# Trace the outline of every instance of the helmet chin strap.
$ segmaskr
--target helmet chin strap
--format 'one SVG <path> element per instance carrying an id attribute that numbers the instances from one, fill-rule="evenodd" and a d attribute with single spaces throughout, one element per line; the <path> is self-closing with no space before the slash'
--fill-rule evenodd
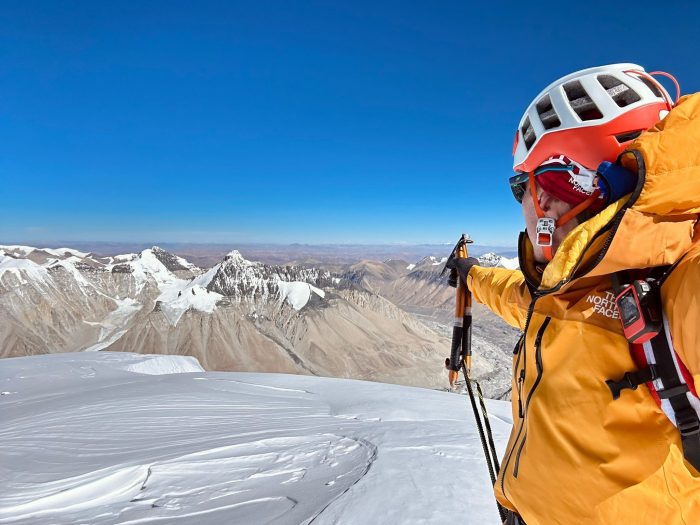
<path id="1" fill-rule="evenodd" d="M 546 217 L 544 212 L 541 207 L 537 193 L 534 173 L 529 173 L 529 186 L 533 202 L 538 219 L 536 232 L 537 236 L 536 244 L 541 247 L 545 258 L 550 262 L 553 258 L 553 237 L 555 229 L 562 226 L 571 220 L 594 203 L 599 195 L 599 189 L 595 190 L 590 197 L 577 205 L 557 219 Z"/>

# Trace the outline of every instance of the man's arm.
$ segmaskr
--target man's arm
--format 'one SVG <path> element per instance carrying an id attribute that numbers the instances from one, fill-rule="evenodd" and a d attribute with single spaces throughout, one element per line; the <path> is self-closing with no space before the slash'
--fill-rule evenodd
<path id="1" fill-rule="evenodd" d="M 467 279 L 467 284 L 475 300 L 485 305 L 511 325 L 522 330 L 525 324 L 527 313 L 531 300 L 531 295 L 525 283 L 524 276 L 520 270 L 511 270 L 500 268 L 473 266 L 469 272 Z"/>

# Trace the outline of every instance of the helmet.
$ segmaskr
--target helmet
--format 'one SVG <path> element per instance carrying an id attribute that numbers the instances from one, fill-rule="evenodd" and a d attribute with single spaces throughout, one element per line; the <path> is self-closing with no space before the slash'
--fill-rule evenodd
<path id="1" fill-rule="evenodd" d="M 595 170 L 602 161 L 614 161 L 627 144 L 664 117 L 673 105 L 668 93 L 658 82 L 639 65 L 623 63 L 585 69 L 568 75 L 556 81 L 543 90 L 531 103 L 520 121 L 513 146 L 513 169 L 517 172 L 532 172 L 546 160 L 554 156 L 564 154 L 589 169 Z"/>

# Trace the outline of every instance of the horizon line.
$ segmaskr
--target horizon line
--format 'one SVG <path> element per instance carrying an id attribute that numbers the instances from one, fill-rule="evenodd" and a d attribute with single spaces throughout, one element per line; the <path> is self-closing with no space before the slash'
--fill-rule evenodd
<path id="1" fill-rule="evenodd" d="M 297 246 L 306 247 L 331 247 L 372 246 L 381 247 L 442 246 L 453 245 L 457 242 L 417 242 L 413 243 L 407 242 L 380 242 L 374 243 L 364 242 L 350 242 L 346 243 L 338 242 L 321 242 L 317 243 L 307 242 L 300 242 L 284 243 L 257 241 L 235 242 L 200 242 L 178 241 L 115 241 L 69 240 L 32 242 L 20 241 L 8 241 L 0 240 L 0 246 L 22 246 L 37 247 L 41 245 L 48 248 L 70 247 L 71 244 L 119 245 L 141 245 L 153 247 L 161 245 L 219 246 L 268 246 L 291 247 Z M 487 244 L 475 242 L 472 246 L 517 248 L 517 243 L 509 244 Z"/>

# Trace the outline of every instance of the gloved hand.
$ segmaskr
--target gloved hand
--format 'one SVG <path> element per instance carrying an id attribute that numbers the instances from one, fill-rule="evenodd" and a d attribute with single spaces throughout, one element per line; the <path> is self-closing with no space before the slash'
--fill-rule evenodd
<path id="1" fill-rule="evenodd" d="M 453 269 L 456 270 L 460 278 L 466 287 L 467 282 L 467 278 L 468 274 L 472 267 L 476 265 L 478 266 L 479 262 L 475 257 L 459 258 L 454 257 L 448 261 L 445 267 L 449 269 Z"/>

